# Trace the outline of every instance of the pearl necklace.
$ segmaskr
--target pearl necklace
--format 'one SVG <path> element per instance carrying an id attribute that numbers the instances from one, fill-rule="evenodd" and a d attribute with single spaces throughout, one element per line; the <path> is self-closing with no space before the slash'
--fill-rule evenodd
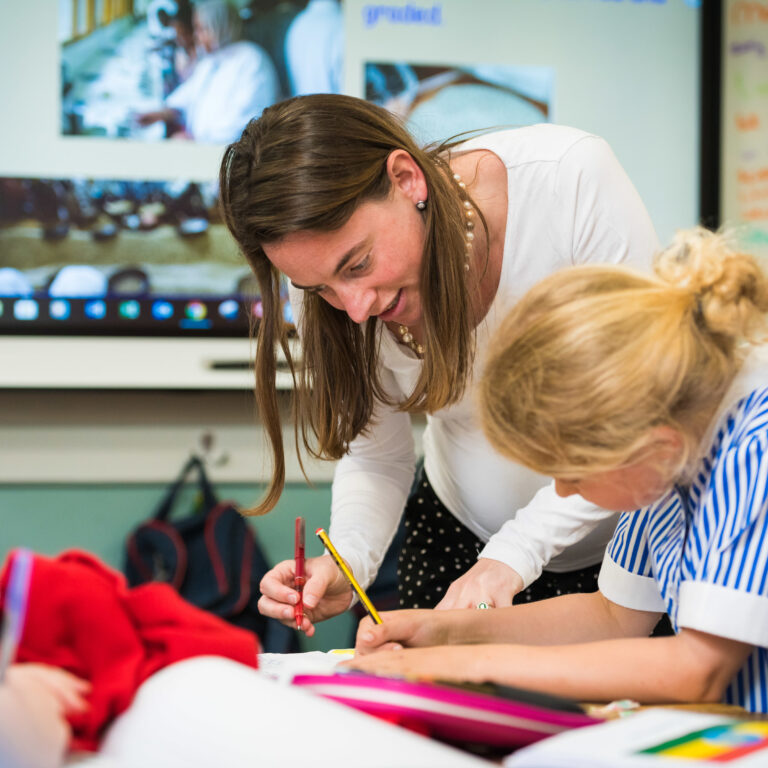
<path id="1" fill-rule="evenodd" d="M 459 174 L 454 173 L 453 178 L 459 191 L 465 219 L 465 259 L 464 270 L 469 272 L 474 238 L 475 224 L 474 220 L 475 212 L 466 190 L 466 185 Z M 419 358 L 423 358 L 425 349 L 421 343 L 417 342 L 407 326 L 401 324 L 397 327 L 400 335 L 400 342 L 409 347 Z"/>

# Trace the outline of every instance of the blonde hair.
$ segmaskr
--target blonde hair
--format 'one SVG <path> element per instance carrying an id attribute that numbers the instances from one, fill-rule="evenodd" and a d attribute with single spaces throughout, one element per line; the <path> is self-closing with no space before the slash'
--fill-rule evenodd
<path id="1" fill-rule="evenodd" d="M 483 427 L 491 443 L 502 454 L 550 477 L 607 471 L 637 460 L 650 445 L 652 427 L 665 425 L 677 429 L 685 441 L 676 475 L 683 470 L 741 363 L 746 340 L 753 340 L 768 311 L 768 281 L 754 258 L 731 248 L 725 235 L 698 228 L 679 233 L 670 247 L 657 255 L 654 277 L 619 266 L 580 266 L 558 272 L 536 285 L 512 310 L 494 336 L 479 387 Z"/>

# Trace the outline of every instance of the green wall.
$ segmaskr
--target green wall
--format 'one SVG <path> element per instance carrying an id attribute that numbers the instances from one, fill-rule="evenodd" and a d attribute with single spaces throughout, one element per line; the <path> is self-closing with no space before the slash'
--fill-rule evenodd
<path id="1" fill-rule="evenodd" d="M 165 493 L 165 486 L 144 484 L 114 486 L 80 485 L 8 485 L 0 487 L 0 561 L 4 561 L 7 551 L 21 545 L 46 555 L 54 555 L 65 549 L 78 548 L 91 552 L 113 567 L 121 568 L 124 539 L 133 527 L 151 514 Z M 296 484 L 287 486 L 278 506 L 268 515 L 251 520 L 266 557 L 272 564 L 293 556 L 294 518 L 302 514 L 307 520 L 307 556 L 322 554 L 322 546 L 312 533 L 318 526 L 327 527 L 330 507 L 330 485 L 312 487 Z M 353 637 L 356 620 L 349 613 L 319 624 L 313 638 L 301 637 L 303 651 L 348 647 Z M 215 486 L 220 499 L 231 499 L 243 506 L 251 505 L 261 494 L 257 487 L 241 484 L 223 484 Z M 183 516 L 192 499 L 179 499 L 175 512 Z"/>

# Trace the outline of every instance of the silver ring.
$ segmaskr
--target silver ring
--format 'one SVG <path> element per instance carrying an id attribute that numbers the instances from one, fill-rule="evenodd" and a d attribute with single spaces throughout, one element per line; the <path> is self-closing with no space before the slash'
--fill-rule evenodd
<path id="1" fill-rule="evenodd" d="M 493 607 L 492 604 L 486 601 L 482 601 L 477 604 L 476 608 L 479 609 L 489 609 Z"/>

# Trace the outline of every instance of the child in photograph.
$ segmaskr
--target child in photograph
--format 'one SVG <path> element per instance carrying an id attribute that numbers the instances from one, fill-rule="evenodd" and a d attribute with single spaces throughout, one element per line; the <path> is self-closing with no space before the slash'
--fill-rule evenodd
<path id="1" fill-rule="evenodd" d="M 382 626 L 363 620 L 358 632 L 358 652 L 390 648 L 349 663 L 367 672 L 495 681 L 593 701 L 632 698 L 645 703 L 719 701 L 768 713 L 768 349 L 761 334 L 768 305 L 768 281 L 753 258 L 731 248 L 723 235 L 698 229 L 682 234 L 657 258 L 654 278 L 620 266 L 588 265 L 561 271 L 541 281 L 513 308 L 491 342 L 479 390 L 483 424 L 490 442 L 506 457 L 554 478 L 560 496 L 576 495 L 622 514 L 603 561 L 597 593 L 564 595 L 537 603 L 487 611 L 402 611 L 383 614 Z M 676 634 L 664 637 L 648 637 L 662 612 L 667 611 Z"/>

